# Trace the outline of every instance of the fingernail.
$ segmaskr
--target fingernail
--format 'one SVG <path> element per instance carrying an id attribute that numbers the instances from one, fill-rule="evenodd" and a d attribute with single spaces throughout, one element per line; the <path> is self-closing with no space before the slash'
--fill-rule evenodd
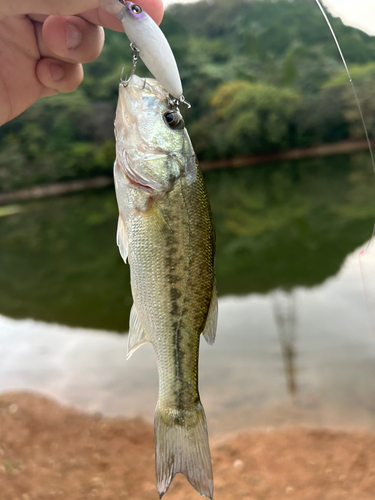
<path id="1" fill-rule="evenodd" d="M 64 68 L 60 65 L 55 63 L 51 63 L 49 66 L 49 70 L 51 78 L 53 81 L 58 82 L 62 80 L 65 74 Z"/>
<path id="2" fill-rule="evenodd" d="M 82 34 L 80 30 L 72 23 L 67 21 L 66 26 L 66 41 L 68 50 L 71 50 L 77 48 L 80 43 L 82 38 Z"/>

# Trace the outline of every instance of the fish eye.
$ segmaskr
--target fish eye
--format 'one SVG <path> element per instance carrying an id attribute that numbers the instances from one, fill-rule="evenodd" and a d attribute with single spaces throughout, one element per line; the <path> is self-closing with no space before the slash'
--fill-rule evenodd
<path id="1" fill-rule="evenodd" d="M 136 14 L 138 14 L 142 13 L 142 9 L 139 5 L 135 4 L 134 3 L 131 7 L 132 12 Z"/>
<path id="2" fill-rule="evenodd" d="M 168 111 L 164 113 L 164 119 L 167 124 L 171 129 L 175 130 L 179 130 L 184 129 L 185 125 L 184 120 L 181 114 L 177 111 L 166 110 Z"/>

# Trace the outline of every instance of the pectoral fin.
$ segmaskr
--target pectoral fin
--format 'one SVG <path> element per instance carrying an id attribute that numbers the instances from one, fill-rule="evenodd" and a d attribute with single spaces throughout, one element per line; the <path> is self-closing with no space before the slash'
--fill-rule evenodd
<path id="1" fill-rule="evenodd" d="M 213 289 L 212 297 L 205 326 L 202 333 L 206 340 L 209 345 L 212 345 L 215 341 L 217 325 L 218 311 L 218 304 L 216 288 L 216 284 L 215 282 Z"/>
<path id="2" fill-rule="evenodd" d="M 117 235 L 117 244 L 119 248 L 120 253 L 125 263 L 126 263 L 128 255 L 128 241 L 125 224 L 121 216 L 120 216 L 118 220 Z"/>
<path id="3" fill-rule="evenodd" d="M 140 347 L 146 343 L 150 342 L 150 341 L 143 329 L 139 320 L 134 304 L 133 305 L 130 314 L 130 327 L 128 336 L 127 353 L 126 359 L 128 360 L 135 351 Z"/>

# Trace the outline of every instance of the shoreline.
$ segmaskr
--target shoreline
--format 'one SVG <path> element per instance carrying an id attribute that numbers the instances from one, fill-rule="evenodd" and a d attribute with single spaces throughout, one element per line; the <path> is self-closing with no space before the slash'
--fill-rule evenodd
<path id="1" fill-rule="evenodd" d="M 31 188 L 16 190 L 4 193 L 0 193 L 0 204 L 6 204 L 15 201 L 23 201 L 48 197 L 52 197 L 87 190 L 103 188 L 113 184 L 113 178 L 102 176 L 92 178 L 80 179 L 70 181 L 53 183 L 49 184 L 35 186 Z"/>
<path id="2" fill-rule="evenodd" d="M 75 500 L 94 498 L 102 499 L 157 500 L 154 471 L 154 436 L 153 425 L 141 419 L 109 418 L 96 414 L 84 414 L 37 394 L 21 392 L 0 393 L 0 473 L 2 488 L 2 500 L 31 500 L 57 498 Z M 313 499 L 336 500 L 354 498 L 372 500 L 375 487 L 375 433 L 359 430 L 347 431 L 328 429 L 294 427 L 290 428 L 253 429 L 211 440 L 211 447 L 216 500 L 255 500 L 263 498 L 270 500 L 309 500 Z M 197 500 L 201 498 L 179 473 L 174 480 L 167 495 L 169 500 Z"/>
<path id="3" fill-rule="evenodd" d="M 263 164 L 265 163 L 327 156 L 339 154 L 347 154 L 368 149 L 368 144 L 366 140 L 361 141 L 343 141 L 335 143 L 321 145 L 308 148 L 298 148 L 272 153 L 265 153 L 243 157 L 230 158 L 218 160 L 200 162 L 202 171 L 208 171 L 217 169 L 232 168 L 238 168 Z M 113 178 L 108 176 L 100 176 L 96 177 L 39 185 L 29 188 L 0 193 L 0 204 L 7 204 L 16 201 L 23 201 L 56 196 L 88 190 L 104 188 L 113 184 Z"/>
<path id="4" fill-rule="evenodd" d="M 212 161 L 204 161 L 199 164 L 203 171 L 225 168 L 237 168 L 261 164 L 271 162 L 275 162 L 289 160 L 295 160 L 307 158 L 321 157 L 342 154 L 347 154 L 368 149 L 368 144 L 366 140 L 361 141 L 342 141 L 334 143 L 320 145 L 307 148 L 297 148 L 281 151 L 274 153 L 265 153 L 243 157 L 239 157 Z"/>

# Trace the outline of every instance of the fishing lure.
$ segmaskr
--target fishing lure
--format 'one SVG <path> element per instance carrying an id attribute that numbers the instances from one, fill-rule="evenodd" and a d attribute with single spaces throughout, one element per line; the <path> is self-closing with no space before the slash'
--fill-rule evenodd
<path id="1" fill-rule="evenodd" d="M 165 89 L 170 94 L 177 99 L 181 99 L 183 92 L 182 85 L 176 61 L 171 48 L 165 36 L 159 27 L 141 6 L 130 1 L 116 0 L 101 0 L 101 7 L 121 20 L 125 32 L 131 42 L 132 49 L 135 54 L 139 53 L 139 56 L 153 75 Z"/>

